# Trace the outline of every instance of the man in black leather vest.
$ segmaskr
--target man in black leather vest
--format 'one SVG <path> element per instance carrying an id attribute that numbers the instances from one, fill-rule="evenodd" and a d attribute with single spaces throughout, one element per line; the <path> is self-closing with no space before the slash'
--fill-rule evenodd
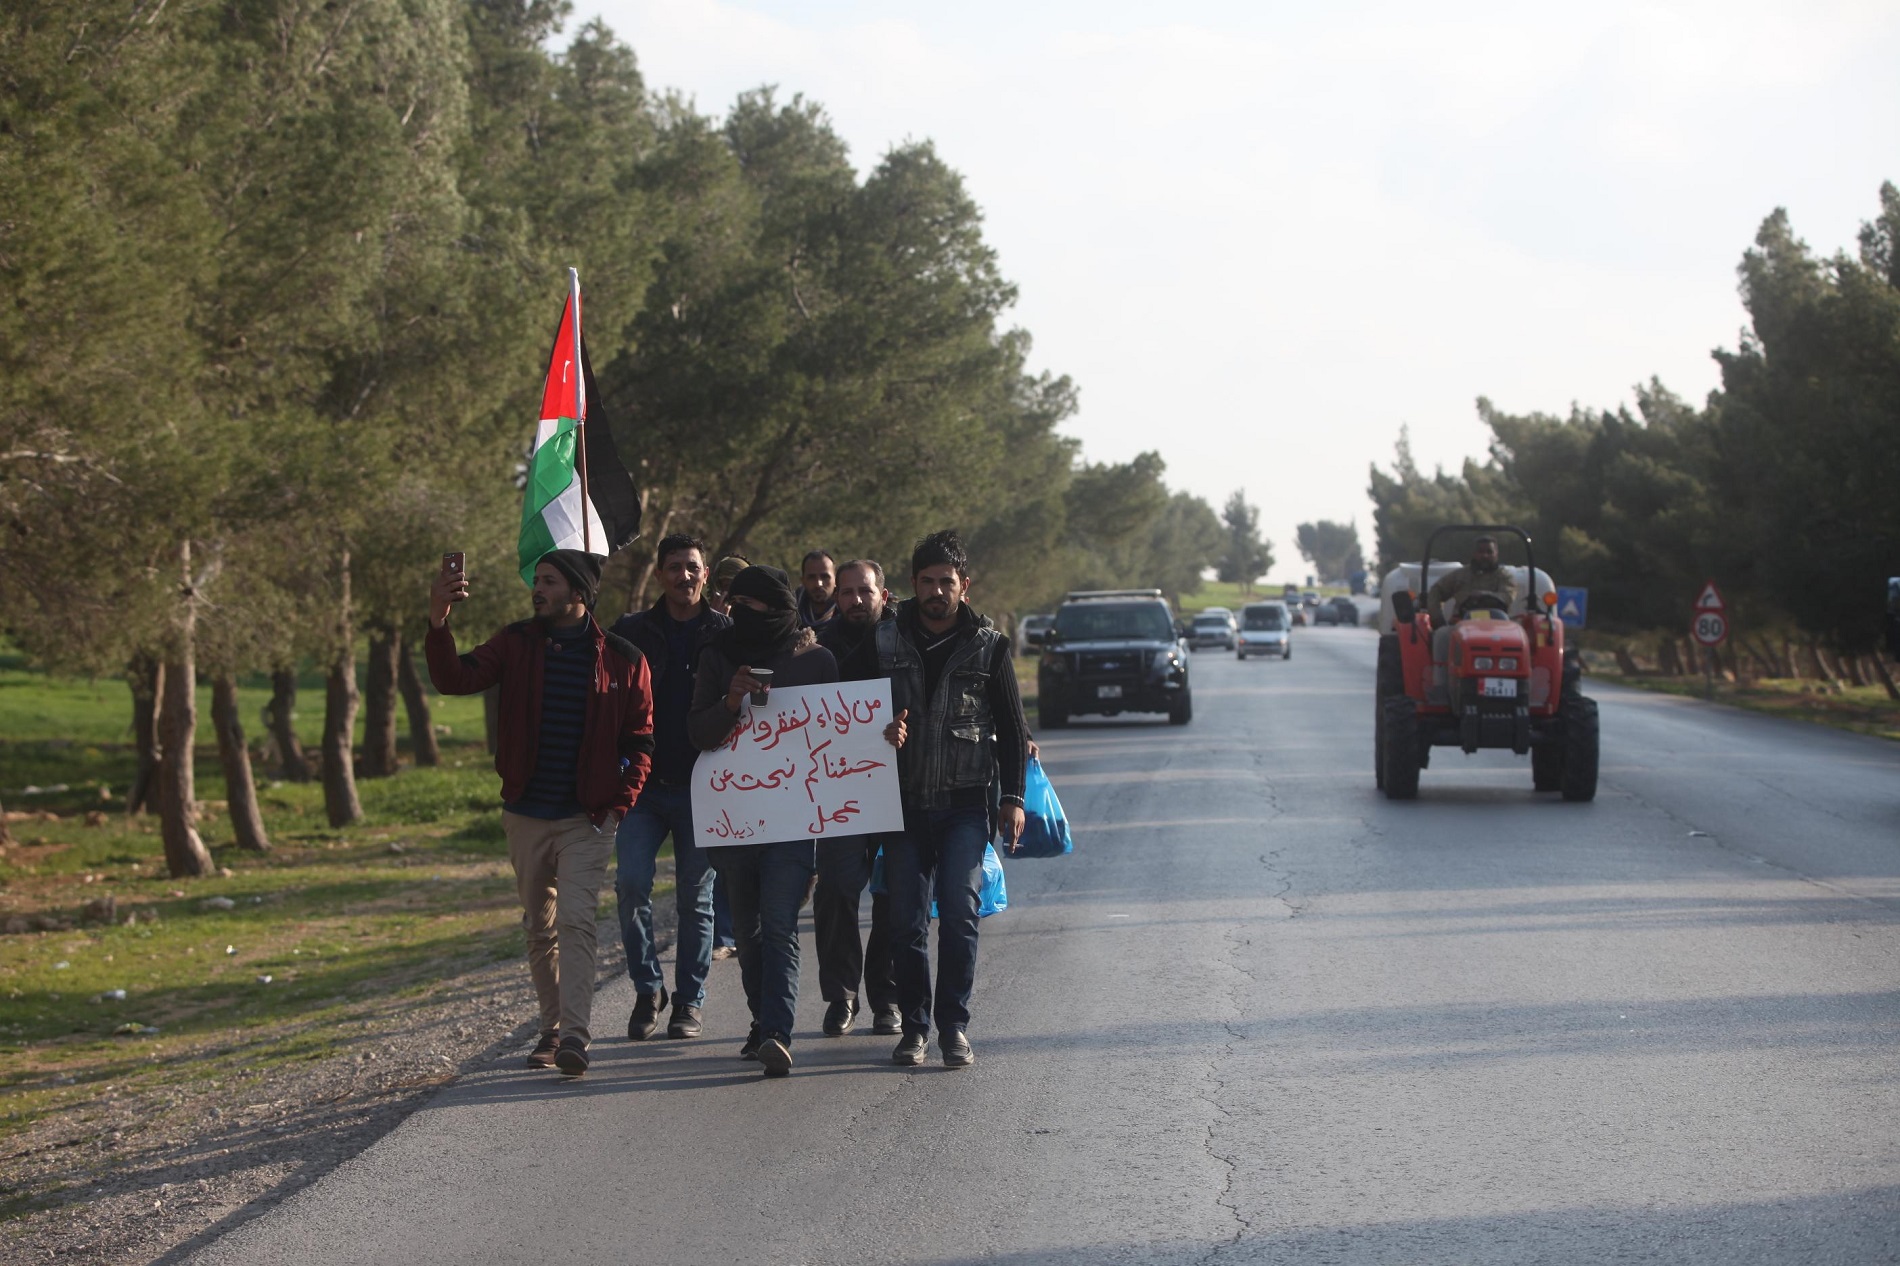
<path id="1" fill-rule="evenodd" d="M 1027 733 L 1008 639 L 964 603 L 970 582 L 967 552 L 958 534 L 946 530 L 919 540 L 911 558 L 915 598 L 900 605 L 895 619 L 878 625 L 867 642 L 877 659 L 879 674 L 891 678 L 894 719 L 885 734 L 898 749 L 906 831 L 885 841 L 885 876 L 891 904 L 892 952 L 904 1036 L 891 1056 L 900 1066 L 922 1064 L 933 1018 L 945 1067 L 967 1067 L 975 1057 L 966 1033 L 975 974 L 983 852 L 991 833 L 990 787 L 1000 785 L 999 834 L 1010 849 L 1022 835 Z M 933 996 L 928 947 L 932 896 L 938 908 L 938 974 Z"/>

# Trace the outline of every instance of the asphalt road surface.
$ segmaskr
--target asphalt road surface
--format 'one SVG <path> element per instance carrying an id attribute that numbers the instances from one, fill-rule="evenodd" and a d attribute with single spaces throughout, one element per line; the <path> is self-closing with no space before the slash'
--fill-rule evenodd
<path id="1" fill-rule="evenodd" d="M 615 1036 L 632 1001 L 624 981 L 600 994 L 594 1069 L 578 1083 L 518 1069 L 519 1056 L 461 1081 L 350 1165 L 202 1250 L 202 1263 L 596 1263 L 1605 1262 L 1877 1262 L 1900 1258 L 1900 747 L 1691 702 L 1602 687 L 1602 790 L 1588 806 L 1532 793 L 1527 761 L 1439 750 L 1415 803 L 1383 801 L 1371 773 L 1372 632 L 1302 629 L 1288 663 L 1196 654 L 1196 718 L 1186 729 L 1124 717 L 1043 735 L 1045 760 L 1076 828 L 1074 856 L 1009 864 L 1010 910 L 984 922 L 969 1070 L 892 1067 L 889 1037 L 825 1038 L 808 940 L 793 1076 L 771 1083 L 735 1057 L 745 1026 L 735 964 L 715 964 L 705 1040 L 631 1045 Z"/>

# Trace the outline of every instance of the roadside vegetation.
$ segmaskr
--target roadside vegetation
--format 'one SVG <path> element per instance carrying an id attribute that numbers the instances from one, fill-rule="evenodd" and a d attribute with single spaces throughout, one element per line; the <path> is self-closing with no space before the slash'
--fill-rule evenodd
<path id="1" fill-rule="evenodd" d="M 363 816 L 343 829 L 329 826 L 318 782 L 266 782 L 258 795 L 274 847 L 266 854 L 236 848 L 224 816 L 220 765 L 215 748 L 198 750 L 199 818 L 216 869 L 186 884 L 168 875 L 156 818 L 124 811 L 137 756 L 127 736 L 132 694 L 123 680 L 73 681 L 33 672 L 16 655 L 0 657 L 0 783 L 10 794 L 12 842 L 0 850 L 0 1079 L 0 1138 L 104 1096 L 120 1099 L 159 1087 L 330 1055 L 334 1036 L 396 997 L 426 995 L 474 968 L 523 953 L 480 698 L 434 700 L 442 763 L 360 783 Z M 240 691 L 241 706 L 252 715 L 270 693 L 268 682 L 250 681 Z M 319 718 L 299 718 L 299 727 L 314 744 Z"/>
<path id="2" fill-rule="evenodd" d="M 1581 638 L 1588 671 L 1594 676 L 1647 690 L 1714 701 L 1762 713 L 1900 741 L 1900 703 L 1881 685 L 1864 677 L 1859 684 L 1840 676 L 1824 677 L 1811 659 L 1809 674 L 1780 676 L 1743 673 L 1662 672 L 1658 656 L 1636 654 L 1626 640 L 1585 633 Z M 1672 664 L 1679 670 L 1687 665 L 1679 654 Z"/>
<path id="3" fill-rule="evenodd" d="M 1688 638 L 1694 601 L 1711 578 L 1727 600 L 1728 639 L 1714 654 L 1714 673 L 1741 698 L 1780 708 L 1782 696 L 1807 696 L 1809 709 L 1828 714 L 1872 690 L 1874 701 L 1900 701 L 1898 612 L 1889 613 L 1887 580 L 1900 572 L 1900 297 L 1900 188 L 1886 183 L 1855 250 L 1822 257 L 1801 240 L 1785 210 L 1769 214 L 1738 265 L 1741 297 L 1751 322 L 1736 348 L 1715 351 L 1722 385 L 1698 406 L 1653 380 L 1636 390 L 1636 409 L 1513 414 L 1481 398 L 1477 412 L 1492 435 L 1486 459 L 1428 473 L 1416 466 L 1403 431 L 1391 469 L 1372 468 L 1369 488 L 1381 567 L 1416 558 L 1433 527 L 1458 522 L 1516 522 L 1535 538 L 1538 563 L 1561 585 L 1588 588 L 1590 644 L 1611 654 L 1623 675 L 1663 689 L 1696 689 L 1706 665 Z"/>

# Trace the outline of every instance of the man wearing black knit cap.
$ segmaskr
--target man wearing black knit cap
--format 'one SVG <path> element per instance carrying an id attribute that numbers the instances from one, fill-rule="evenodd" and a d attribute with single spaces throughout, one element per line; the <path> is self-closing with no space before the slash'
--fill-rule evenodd
<path id="1" fill-rule="evenodd" d="M 730 893 L 743 985 L 754 1023 L 740 1057 L 759 1061 L 768 1077 L 785 1077 L 792 1067 L 791 1042 L 797 999 L 799 966 L 798 913 L 815 872 L 817 847 L 811 838 L 710 848 L 719 881 Z M 712 751 L 726 742 L 747 715 L 748 697 L 768 689 L 829 683 L 837 680 L 836 662 L 809 628 L 801 627 L 788 576 L 777 568 L 750 566 L 735 576 L 730 588 L 732 625 L 712 638 L 701 654 L 687 734 L 698 751 Z M 754 676 L 754 670 L 770 670 L 769 678 Z"/>
<path id="2" fill-rule="evenodd" d="M 520 899 L 540 1017 L 540 1041 L 527 1061 L 532 1068 L 553 1066 L 571 1077 L 586 1072 L 595 976 L 598 895 L 618 823 L 634 802 L 647 776 L 654 744 L 649 668 L 639 651 L 626 640 L 603 631 L 590 614 L 600 584 L 601 558 L 576 550 L 553 550 L 535 566 L 532 596 L 535 618 L 510 625 L 468 654 L 459 655 L 448 623 L 452 606 L 469 596 L 466 573 L 443 571 L 432 588 L 425 650 L 432 682 L 443 694 L 474 694 L 499 685 L 500 699 L 496 768 L 502 779 L 503 823 Z"/>

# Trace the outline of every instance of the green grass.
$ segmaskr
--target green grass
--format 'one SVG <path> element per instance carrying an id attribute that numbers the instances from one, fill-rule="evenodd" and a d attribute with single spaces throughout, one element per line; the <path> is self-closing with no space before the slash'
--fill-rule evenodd
<path id="1" fill-rule="evenodd" d="M 1257 585 L 1244 594 L 1239 583 L 1207 581 L 1198 592 L 1182 596 L 1179 605 L 1182 616 L 1189 617 L 1209 607 L 1225 607 L 1237 613 L 1249 603 L 1281 599 L 1283 592 L 1282 586 L 1273 584 Z M 1350 592 L 1345 586 L 1313 586 L 1313 590 L 1323 598 Z"/>
<path id="2" fill-rule="evenodd" d="M 123 683 L 47 679 L 14 661 L 0 669 L 0 787 L 8 810 L 40 815 L 11 823 L 16 843 L 0 851 L 0 921 L 25 920 L 36 929 L 0 936 L 0 1136 L 99 1096 L 205 1075 L 207 1066 L 255 1066 L 325 1056 L 347 1024 L 381 1013 L 393 999 L 437 990 L 472 969 L 524 953 L 497 798 L 498 781 L 483 747 L 480 699 L 432 699 L 438 722 L 449 724 L 440 766 L 357 783 L 366 817 L 342 830 L 329 828 L 318 785 L 260 781 L 260 802 L 274 849 L 264 856 L 238 851 L 220 807 L 225 790 L 206 718 L 195 757 L 200 798 L 209 804 L 199 830 L 225 874 L 191 881 L 168 877 L 156 818 L 125 815 L 122 795 L 131 775 L 130 696 Z M 298 729 L 313 743 L 321 720 L 321 693 L 311 691 Z M 87 904 L 110 894 L 116 905 L 113 923 L 87 918 Z M 27 784 L 66 783 L 66 792 L 23 797 Z M 252 718 L 268 693 L 253 683 L 245 697 Z M 42 919 L 66 921 L 71 930 L 36 930 Z M 229 911 L 206 904 L 210 898 L 230 899 Z"/>

